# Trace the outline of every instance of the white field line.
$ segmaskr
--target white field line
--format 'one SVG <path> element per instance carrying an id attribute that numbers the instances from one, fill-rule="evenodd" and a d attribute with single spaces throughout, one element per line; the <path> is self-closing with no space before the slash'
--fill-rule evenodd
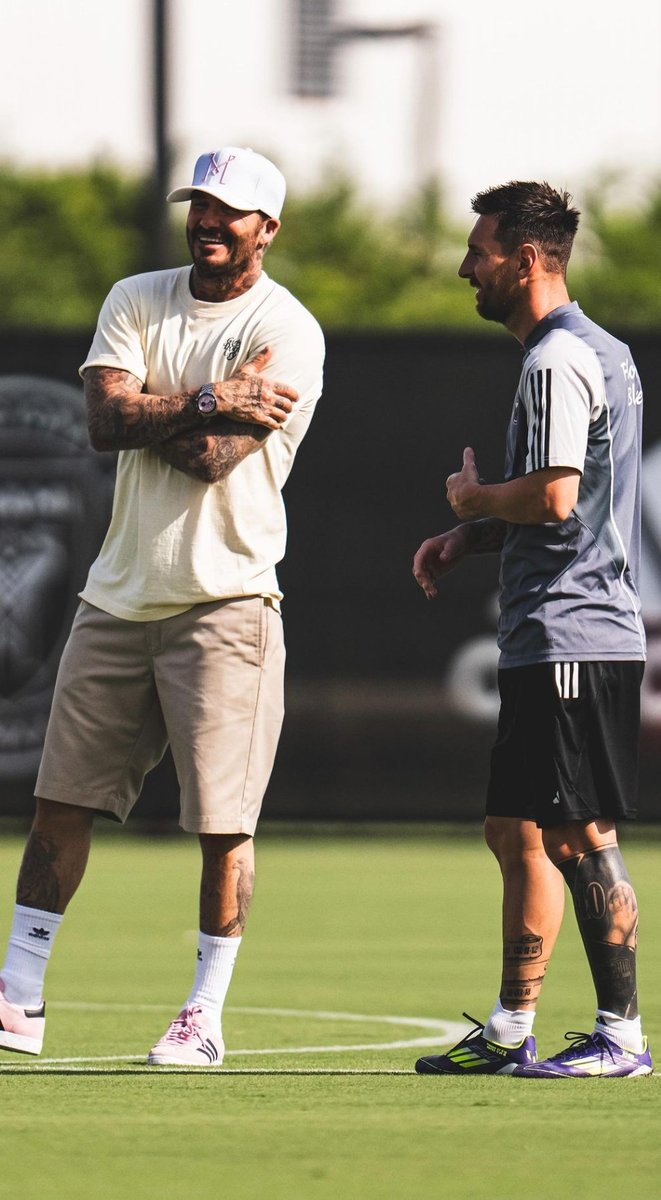
<path id="1" fill-rule="evenodd" d="M 454 1043 L 467 1032 L 469 1027 L 463 1023 L 445 1021 L 431 1018 L 349 1013 L 324 1010 L 301 1010 L 285 1008 L 250 1007 L 228 1007 L 225 1011 L 251 1015 L 302 1018 L 324 1021 L 338 1021 L 379 1024 L 433 1030 L 433 1036 L 367 1043 L 269 1047 L 226 1050 L 226 1057 L 265 1055 L 360 1052 L 436 1046 Z M 144 1063 L 144 1052 L 132 1055 L 102 1056 L 79 1056 L 63 1058 L 40 1058 L 32 1064 L 0 1063 L 0 1071 L 37 1071 L 42 1068 L 61 1066 L 82 1070 L 82 1064 L 109 1063 Z M 157 1005 L 137 1005 L 113 1002 L 87 1002 L 61 1001 L 51 1003 L 48 1007 L 71 1011 L 108 1011 L 112 1012 L 171 1011 L 171 1006 Z M 312 1074 L 324 1073 L 316 1069 L 309 1069 Z M 341 1073 L 364 1073 L 345 1070 Z M 181 1074 L 182 1068 L 172 1068 Z M 246 1070 L 239 1073 L 257 1073 Z M 305 1073 L 303 1069 L 292 1073 Z"/>
<path id="2" fill-rule="evenodd" d="M 59 1066 L 28 1066 L 20 1065 L 2 1068 L 0 1072 L 7 1075 L 38 1074 L 48 1075 L 125 1076 L 148 1075 L 152 1077 L 171 1074 L 186 1075 L 214 1074 L 220 1077 L 237 1076 L 416 1076 L 415 1069 L 308 1068 L 234 1068 L 203 1066 L 196 1067 L 176 1066 L 149 1066 L 142 1061 L 130 1067 L 106 1067 L 71 1065 Z"/>

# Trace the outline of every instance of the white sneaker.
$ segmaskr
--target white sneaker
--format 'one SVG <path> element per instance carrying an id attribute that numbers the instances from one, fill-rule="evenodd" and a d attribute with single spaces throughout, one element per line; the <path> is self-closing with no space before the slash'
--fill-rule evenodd
<path id="1" fill-rule="evenodd" d="M 38 1009 L 27 1009 L 11 1003 L 5 999 L 5 983 L 0 979 L 0 1048 L 36 1055 L 40 1054 L 43 1045 L 45 1026 L 45 1002 Z"/>
<path id="2" fill-rule="evenodd" d="M 148 1056 L 148 1064 L 153 1065 L 170 1065 L 221 1066 L 224 1055 L 224 1046 L 222 1038 L 212 1022 L 201 1007 L 193 1005 L 187 1005 L 169 1027 L 166 1033 L 151 1049 Z"/>

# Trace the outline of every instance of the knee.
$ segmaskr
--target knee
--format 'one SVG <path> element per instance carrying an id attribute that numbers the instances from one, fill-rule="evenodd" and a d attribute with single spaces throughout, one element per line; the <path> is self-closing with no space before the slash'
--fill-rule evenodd
<path id="1" fill-rule="evenodd" d="M 486 817 L 484 831 L 486 843 L 502 867 L 515 865 L 532 856 L 546 856 L 540 831 L 534 822 L 515 818 Z"/>
<path id="2" fill-rule="evenodd" d="M 53 801 L 37 796 L 35 814 L 32 831 L 44 834 L 55 834 L 60 833 L 72 835 L 86 832 L 91 828 L 94 818 L 93 810 L 73 805 Z"/>
<path id="3" fill-rule="evenodd" d="M 251 859 L 253 854 L 253 839 L 250 835 L 240 834 L 200 834 L 199 839 L 202 855 L 204 862 L 209 864 L 225 862 L 230 862 L 234 860 L 247 858 Z"/>

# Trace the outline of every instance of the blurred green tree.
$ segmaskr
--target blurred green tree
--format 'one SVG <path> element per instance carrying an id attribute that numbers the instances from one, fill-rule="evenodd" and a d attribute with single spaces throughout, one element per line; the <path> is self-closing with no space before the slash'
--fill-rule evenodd
<path id="1" fill-rule="evenodd" d="M 584 251 L 580 249 L 570 270 L 571 293 L 579 298 L 582 307 L 594 320 L 613 330 L 642 329 L 660 329 L 661 322 L 661 180 L 656 181 L 642 205 L 634 210 L 617 202 L 616 197 L 621 180 L 618 173 L 602 176 L 589 190 L 583 208 L 583 220 L 587 233 Z"/>
<path id="2" fill-rule="evenodd" d="M 469 221 L 459 226 L 448 219 L 440 188 L 430 184 L 394 213 L 359 200 L 351 182 L 341 179 L 323 191 L 288 198 L 284 225 L 265 262 L 269 274 L 289 288 L 312 310 L 326 329 L 445 328 L 494 333 L 498 327 L 478 320 L 467 287 L 456 275 L 464 250 Z M 0 164 L 0 326 L 5 328 L 88 329 L 94 326 L 103 299 L 116 279 L 150 268 L 153 216 L 149 180 L 128 177 L 110 164 L 48 174 Z M 661 320 L 661 179 L 635 210 L 613 204 L 617 177 L 599 179 L 587 195 L 580 237 L 570 271 L 570 289 L 593 319 L 615 330 L 658 328 Z M 173 265 L 189 261 L 182 225 L 173 213 Z"/>
<path id="3" fill-rule="evenodd" d="M 48 174 L 35 170 L 20 170 L 7 164 L 0 166 L 0 325 L 5 327 L 86 328 L 95 326 L 100 305 L 115 279 L 146 269 L 149 243 L 149 211 L 147 186 L 144 181 L 130 179 L 111 166 L 95 166 L 85 172 L 69 171 Z"/>

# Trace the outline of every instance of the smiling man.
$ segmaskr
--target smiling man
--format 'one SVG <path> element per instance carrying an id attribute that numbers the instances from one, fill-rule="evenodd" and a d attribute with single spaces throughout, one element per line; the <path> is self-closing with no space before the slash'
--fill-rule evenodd
<path id="1" fill-rule="evenodd" d="M 63 914 L 85 871 L 95 813 L 124 822 L 138 797 L 145 775 L 171 746 L 181 791 L 181 826 L 199 836 L 201 848 L 200 925 L 195 979 L 182 1010 L 148 1055 L 150 1064 L 220 1065 L 224 1054 L 221 1015 L 252 897 L 254 871 L 253 837 L 282 724 L 284 652 L 277 566 L 285 551 L 286 523 L 281 492 L 321 392 L 324 345 L 318 323 L 289 292 L 266 276 L 263 257 L 279 229 L 286 182 L 273 162 L 245 148 L 228 147 L 198 158 L 192 184 L 173 190 L 169 201 L 190 201 L 186 230 L 193 266 L 134 276 L 116 283 L 102 309 L 94 341 L 82 369 L 91 442 L 98 451 L 120 451 L 113 509 L 107 537 L 91 569 L 60 668 L 36 791 L 37 810 L 19 874 L 17 902 L 6 962 L 0 976 L 0 1048 L 39 1054 L 44 1034 L 43 985 L 47 962 Z"/>
<path id="2" fill-rule="evenodd" d="M 501 556 L 499 643 L 501 709 L 487 796 L 486 838 L 500 865 L 503 881 L 503 965 L 499 997 L 485 1025 L 477 1025 L 453 1051 L 420 1059 L 415 1069 L 427 1074 L 506 1074 L 541 1077 L 637 1076 L 652 1073 L 652 1061 L 641 1027 L 636 986 L 637 902 L 617 841 L 616 822 L 635 816 L 640 703 L 645 644 L 637 586 L 640 547 L 641 385 L 629 348 L 591 322 L 568 297 L 566 271 L 579 216 L 567 196 L 544 183 L 516 182 L 482 192 L 472 203 L 477 217 L 459 273 L 475 290 L 478 314 L 505 325 L 524 347 L 524 363 L 507 434 L 505 482 L 483 483 L 471 447 L 464 451 L 462 468 L 447 480 L 447 499 L 462 524 L 423 543 L 414 559 L 414 575 L 428 598 L 436 596 L 438 581 L 468 555 L 496 550 Z M 593 1032 L 569 1036 L 571 1046 L 538 1063 L 532 1022 L 563 914 L 564 878 L 570 892 L 598 998 Z"/>

